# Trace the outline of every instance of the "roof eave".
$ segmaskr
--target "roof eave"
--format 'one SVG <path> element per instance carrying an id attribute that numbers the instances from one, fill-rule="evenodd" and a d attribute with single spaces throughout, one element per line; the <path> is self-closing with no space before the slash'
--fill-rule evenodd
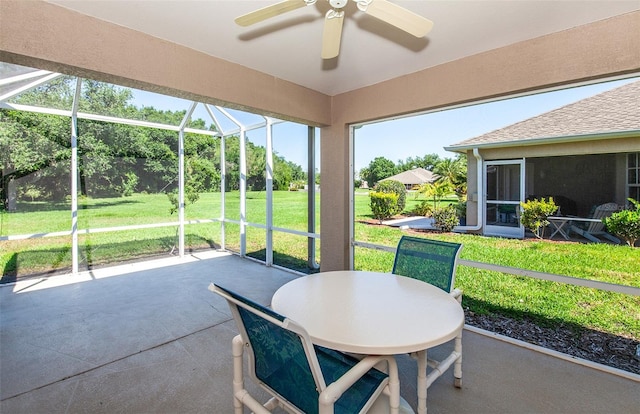
<path id="1" fill-rule="evenodd" d="M 605 139 L 611 139 L 631 137 L 636 135 L 640 135 L 640 129 L 634 129 L 636 130 L 615 131 L 616 132 L 587 134 L 567 136 L 553 137 L 544 137 L 529 139 L 524 139 L 502 142 L 492 142 L 472 144 L 462 145 L 455 145 L 444 147 L 445 150 L 455 152 L 464 153 L 469 150 L 476 148 L 480 149 L 485 148 L 498 148 L 518 146 L 528 146 L 577 142 Z"/>

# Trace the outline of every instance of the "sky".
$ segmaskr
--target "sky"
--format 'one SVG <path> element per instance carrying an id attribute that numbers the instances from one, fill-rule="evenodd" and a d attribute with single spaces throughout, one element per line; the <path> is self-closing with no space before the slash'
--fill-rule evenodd
<path id="1" fill-rule="evenodd" d="M 356 172 L 367 166 L 374 158 L 382 156 L 396 163 L 412 157 L 435 153 L 442 158 L 454 158 L 456 153 L 445 151 L 445 147 L 512 124 L 566 105 L 639 79 L 639 77 L 578 87 L 451 109 L 368 124 L 356 129 L 354 136 L 354 165 Z M 288 122 L 275 125 L 273 135 L 274 151 L 279 155 L 306 168 L 307 156 L 307 128 L 303 125 Z M 144 105 L 166 110 L 189 109 L 190 101 L 134 90 L 134 104 L 139 106 Z M 246 125 L 252 125 L 265 120 L 261 116 L 232 110 L 228 111 L 237 120 Z M 257 145 L 266 146 L 265 128 L 247 133 L 249 139 Z M 217 115 L 223 131 L 229 131 L 237 127 L 218 111 Z M 192 117 L 204 119 L 209 123 L 210 117 L 200 104 Z M 320 154 L 319 147 L 320 138 L 317 143 L 317 154 Z M 320 167 L 319 159 L 315 166 Z"/>
<path id="2" fill-rule="evenodd" d="M 423 156 L 434 152 L 443 158 L 454 158 L 457 153 L 445 151 L 445 147 L 521 121 L 614 88 L 640 79 L 636 78 L 615 81 L 545 93 L 446 110 L 412 117 L 366 125 L 355 131 L 355 145 L 354 164 L 357 172 L 377 156 L 382 156 L 396 163 L 409 157 Z"/>

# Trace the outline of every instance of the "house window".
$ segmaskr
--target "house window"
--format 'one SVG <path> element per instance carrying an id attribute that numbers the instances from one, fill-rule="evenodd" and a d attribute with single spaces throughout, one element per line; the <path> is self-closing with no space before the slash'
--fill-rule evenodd
<path id="1" fill-rule="evenodd" d="M 627 160 L 627 181 L 628 197 L 640 202 L 640 153 L 629 153 Z"/>

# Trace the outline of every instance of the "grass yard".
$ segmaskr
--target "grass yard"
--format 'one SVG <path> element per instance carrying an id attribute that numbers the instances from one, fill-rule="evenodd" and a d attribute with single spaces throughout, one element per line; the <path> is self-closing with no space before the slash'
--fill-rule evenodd
<path id="1" fill-rule="evenodd" d="M 607 292 L 459 266 L 456 285 L 464 291 L 464 306 L 476 314 L 498 314 L 514 318 L 527 318 L 542 326 L 564 326 L 573 329 L 591 329 L 640 340 L 640 297 Z M 463 259 L 640 287 L 640 249 L 606 244 L 551 242 L 547 240 L 517 240 L 448 233 L 415 233 L 419 236 L 458 242 L 464 245 L 461 255 Z M 81 269 L 153 256 L 169 254 L 177 248 L 177 227 L 172 226 L 156 228 L 79 235 Z M 135 224 L 165 223 L 177 221 L 177 216 L 169 213 L 170 204 L 166 195 L 138 195 L 131 197 L 80 201 L 78 220 L 80 229 L 89 228 L 94 229 Z M 0 266 L 3 270 L 2 282 L 6 283 L 23 276 L 69 270 L 71 266 L 71 237 L 66 236 L 0 242 Z M 68 205 L 48 205 L 30 203 L 19 206 L 19 213 L 3 213 L 0 233 L 4 235 L 39 233 L 69 230 L 71 219 Z M 361 241 L 394 247 L 403 233 L 400 229 L 366 223 L 371 219 L 367 194 L 358 192 L 355 198 L 355 239 Z M 274 226 L 306 231 L 307 213 L 305 192 L 274 192 Z M 274 260 L 275 264 L 307 272 L 307 237 L 274 232 Z M 220 247 L 221 223 L 187 224 L 185 234 L 187 251 Z M 355 269 L 390 272 L 394 254 L 357 247 L 355 254 Z M 221 209 L 220 193 L 202 194 L 200 200 L 186 208 L 187 220 L 219 218 Z M 252 223 L 265 223 L 265 192 L 247 192 L 247 220 Z M 247 251 L 249 256 L 263 260 L 266 254 L 265 229 L 249 227 L 247 231 Z M 239 251 L 239 225 L 228 222 L 225 226 L 225 241 L 228 249 Z M 226 194 L 225 209 L 227 219 L 239 220 L 239 196 L 238 192 Z M 408 194 L 407 211 L 421 201 Z M 319 239 L 316 243 L 316 260 L 320 262 Z M 319 200 L 315 210 L 319 216 Z M 453 198 L 442 203 L 456 202 Z"/>
<path id="2" fill-rule="evenodd" d="M 99 232 L 79 235 L 80 255 L 80 269 L 154 256 L 176 253 L 178 240 L 177 226 L 164 227 L 110 232 Z M 170 214 L 170 203 L 166 194 L 136 194 L 130 197 L 94 199 L 84 198 L 79 199 L 78 228 L 96 230 L 112 227 L 178 222 L 177 214 Z M 0 241 L 0 267 L 3 271 L 2 282 L 6 283 L 17 278 L 37 274 L 67 271 L 71 269 L 71 236 Z M 40 203 L 19 203 L 17 213 L 0 213 L 0 236 L 49 233 L 67 231 L 71 228 L 70 203 Z M 274 226 L 301 231 L 307 231 L 307 207 L 306 192 L 274 192 Z M 307 241 L 306 237 L 274 232 L 274 263 L 302 271 L 307 267 L 306 249 Z M 215 222 L 190 224 L 185 227 L 185 251 L 193 251 L 220 247 L 221 223 Z M 221 193 L 203 193 L 198 201 L 186 207 L 185 214 L 186 220 L 208 220 L 220 217 L 222 209 Z M 266 192 L 248 192 L 246 200 L 247 218 L 250 223 L 266 223 Z M 247 253 L 251 256 L 261 259 L 265 258 L 265 238 L 264 229 L 248 227 Z M 225 193 L 225 211 L 227 219 L 240 220 L 239 192 Z M 225 226 L 226 248 L 239 252 L 239 225 L 228 222 Z M 319 232 L 319 199 L 316 206 L 316 232 Z M 320 242 L 316 241 L 316 250 L 318 259 Z"/>

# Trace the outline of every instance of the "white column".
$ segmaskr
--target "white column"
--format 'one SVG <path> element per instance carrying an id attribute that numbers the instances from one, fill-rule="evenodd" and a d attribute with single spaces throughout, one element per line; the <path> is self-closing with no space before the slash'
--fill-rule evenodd
<path id="1" fill-rule="evenodd" d="M 273 158 L 272 154 L 273 150 L 272 136 L 273 130 L 273 119 L 265 117 L 267 122 L 266 127 L 266 249 L 265 264 L 269 266 L 273 265 Z"/>
<path id="2" fill-rule="evenodd" d="M 81 93 L 82 78 L 77 78 L 76 85 L 76 90 L 72 107 L 71 126 L 71 164 L 70 168 L 71 188 L 71 208 L 72 222 L 71 226 L 72 244 L 71 255 L 72 253 L 72 274 L 77 274 L 79 270 L 79 256 L 78 229 L 78 194 L 78 171 L 77 148 L 77 114 Z"/>

